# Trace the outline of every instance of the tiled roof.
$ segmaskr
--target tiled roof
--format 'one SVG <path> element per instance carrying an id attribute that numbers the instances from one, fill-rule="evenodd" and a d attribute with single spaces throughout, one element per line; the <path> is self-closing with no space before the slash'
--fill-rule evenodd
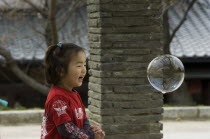
<path id="1" fill-rule="evenodd" d="M 40 19 L 35 16 L 31 16 L 26 16 L 23 18 L 18 17 L 14 18 L 10 18 L 2 16 L 0 19 L 0 40 L 3 45 L 7 47 L 7 48 L 11 53 L 14 59 L 19 61 L 30 60 L 41 60 L 43 59 L 45 55 L 45 51 L 47 47 L 46 44 L 45 39 L 42 34 L 37 33 L 34 29 L 38 30 L 42 33 L 44 29 L 42 23 L 44 22 L 43 19 Z M 87 49 L 87 45 L 88 41 L 87 36 L 87 27 L 86 22 L 82 21 L 83 20 L 87 18 L 85 9 L 84 7 L 83 10 L 80 12 L 80 16 L 75 16 L 77 17 L 76 21 L 78 25 L 78 28 L 73 27 L 71 21 L 76 20 L 72 18 L 69 19 L 65 26 L 58 32 L 59 40 L 60 41 L 64 43 L 67 42 L 71 42 L 79 45 Z M 1 55 L 0 59 L 4 59 Z"/>
<path id="2" fill-rule="evenodd" d="M 191 10 L 189 12 L 187 18 L 184 23 L 177 32 L 170 45 L 170 50 L 171 54 L 182 58 L 187 57 L 185 58 L 192 57 L 210 57 L 210 0 L 198 0 L 193 6 Z M 186 2 L 180 2 L 175 5 L 169 9 L 168 14 L 170 30 L 170 34 L 179 23 L 180 21 L 183 17 L 188 5 Z"/>

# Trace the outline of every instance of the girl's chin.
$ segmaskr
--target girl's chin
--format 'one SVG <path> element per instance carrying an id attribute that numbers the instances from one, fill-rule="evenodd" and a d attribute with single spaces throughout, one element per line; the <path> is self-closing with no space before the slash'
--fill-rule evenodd
<path id="1" fill-rule="evenodd" d="M 83 84 L 81 83 L 77 83 L 79 84 L 75 85 L 75 87 L 79 87 Z"/>

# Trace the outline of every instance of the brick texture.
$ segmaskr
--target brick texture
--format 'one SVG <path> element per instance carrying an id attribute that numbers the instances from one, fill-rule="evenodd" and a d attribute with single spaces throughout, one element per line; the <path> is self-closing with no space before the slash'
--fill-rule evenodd
<path id="1" fill-rule="evenodd" d="M 90 50 L 89 65 L 90 69 L 89 72 L 90 76 L 89 81 L 89 111 L 88 115 L 92 123 L 101 126 L 106 132 L 106 139 L 160 139 L 164 136 L 160 132 L 162 129 L 162 124 L 159 122 L 162 118 L 162 112 L 163 98 L 162 94 L 153 89 L 147 79 L 146 70 L 150 61 L 158 55 L 163 54 L 162 33 L 161 12 L 162 14 L 161 0 L 88 0 L 88 34 Z"/>

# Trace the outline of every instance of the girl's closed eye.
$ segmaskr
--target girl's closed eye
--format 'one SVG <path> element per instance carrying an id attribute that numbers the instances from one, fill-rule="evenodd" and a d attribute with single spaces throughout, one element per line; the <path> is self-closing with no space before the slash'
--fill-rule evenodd
<path id="1" fill-rule="evenodd" d="M 83 65 L 83 63 L 79 62 L 77 63 L 76 64 L 77 67 L 82 67 Z"/>
<path id="2" fill-rule="evenodd" d="M 86 67 L 86 64 L 84 64 L 80 63 L 82 64 L 77 64 L 77 67 Z"/>

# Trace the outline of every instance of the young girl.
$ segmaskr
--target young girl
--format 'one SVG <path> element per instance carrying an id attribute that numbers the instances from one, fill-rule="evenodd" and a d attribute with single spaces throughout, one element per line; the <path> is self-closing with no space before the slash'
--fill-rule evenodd
<path id="1" fill-rule="evenodd" d="M 59 43 L 57 45 L 53 45 L 49 47 L 46 53 L 45 60 L 45 71 L 46 79 L 48 84 L 53 85 L 49 92 L 45 105 L 45 111 L 43 117 L 41 139 L 68 139 L 66 138 L 75 139 L 103 139 L 105 135 L 104 131 L 103 131 L 97 126 L 90 126 L 89 122 L 86 116 L 85 108 L 77 91 L 74 90 L 73 87 L 77 87 L 82 85 L 82 81 L 86 74 L 86 58 L 85 54 L 84 49 L 74 44 L 68 43 L 65 44 Z"/>

